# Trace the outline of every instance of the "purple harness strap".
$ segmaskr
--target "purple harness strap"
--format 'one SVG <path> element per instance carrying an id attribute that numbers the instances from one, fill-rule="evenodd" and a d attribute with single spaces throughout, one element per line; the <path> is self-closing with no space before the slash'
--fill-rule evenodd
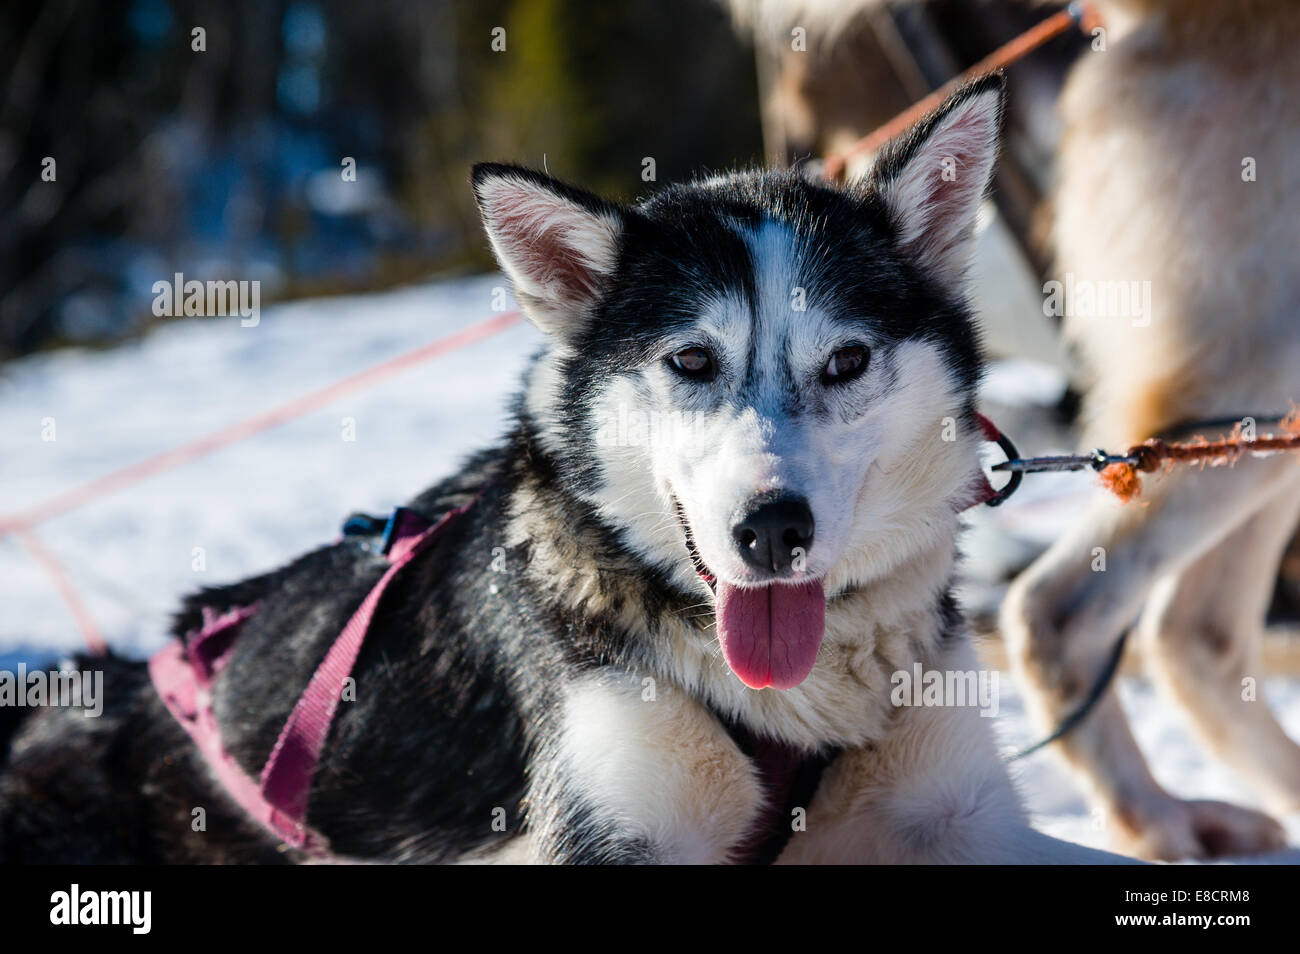
<path id="1" fill-rule="evenodd" d="M 216 777 L 233 799 L 254 819 L 282 841 L 317 857 L 328 855 L 328 840 L 306 825 L 308 797 L 332 721 L 383 594 L 402 569 L 431 544 L 445 526 L 472 506 L 473 501 L 442 516 L 433 526 L 410 510 L 398 510 L 386 554 L 390 565 L 334 641 L 287 720 L 256 782 L 248 776 L 225 748 L 212 706 L 211 685 L 229 658 L 240 625 L 257 611 L 257 605 L 237 608 L 220 615 L 205 606 L 201 628 L 185 640 L 174 640 L 149 660 L 150 675 L 159 696 L 196 745 Z"/>

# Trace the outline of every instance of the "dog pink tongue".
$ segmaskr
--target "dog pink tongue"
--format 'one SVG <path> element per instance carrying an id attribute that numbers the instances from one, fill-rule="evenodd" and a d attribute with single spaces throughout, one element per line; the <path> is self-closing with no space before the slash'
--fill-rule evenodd
<path id="1" fill-rule="evenodd" d="M 716 616 L 721 644 L 725 659 L 738 678 L 750 688 L 790 689 L 801 683 L 813 668 L 824 633 L 825 619 L 825 597 L 819 580 L 795 585 L 777 583 L 757 588 L 740 588 L 718 580 L 716 592 Z"/>

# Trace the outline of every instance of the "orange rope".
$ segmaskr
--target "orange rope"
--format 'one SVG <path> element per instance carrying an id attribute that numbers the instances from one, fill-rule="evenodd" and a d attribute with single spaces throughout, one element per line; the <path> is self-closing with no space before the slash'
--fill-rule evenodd
<path id="1" fill-rule="evenodd" d="M 489 317 L 460 331 L 356 373 L 269 410 L 100 477 L 44 501 L 21 513 L 0 518 L 0 537 L 11 533 L 50 579 L 54 589 L 71 614 L 91 651 L 103 655 L 109 649 L 89 610 L 73 584 L 70 574 L 33 532 L 37 524 L 69 512 L 99 498 L 301 416 L 338 397 L 367 388 L 410 367 L 490 337 L 524 320 L 518 310 Z"/>
<path id="2" fill-rule="evenodd" d="M 24 512 L 0 518 L 0 536 L 35 525 L 80 507 L 89 502 L 161 472 L 168 470 L 301 416 L 345 394 L 364 389 L 412 366 L 482 340 L 522 321 L 522 313 L 516 310 L 493 316 L 453 334 L 354 374 L 271 409 L 185 444 L 167 450 L 48 499 Z"/>
<path id="3" fill-rule="evenodd" d="M 1115 463 L 1104 468 L 1099 475 L 1103 485 L 1123 501 L 1128 502 L 1141 495 L 1140 473 L 1150 473 L 1162 468 L 1168 469 L 1177 463 L 1198 463 L 1201 467 L 1232 465 L 1245 454 L 1263 455 L 1300 450 L 1300 408 L 1293 410 L 1280 424 L 1286 436 L 1267 435 L 1251 440 L 1243 439 L 1241 424 L 1237 425 L 1229 436 L 1216 441 L 1197 440 L 1181 443 L 1169 443 L 1156 438 L 1131 447 L 1125 455 L 1138 458 L 1137 464 Z"/>
<path id="4" fill-rule="evenodd" d="M 1063 10 L 1047 18 L 1005 44 L 953 79 L 914 104 L 877 129 L 840 152 L 825 158 L 824 175 L 831 180 L 840 180 L 846 171 L 849 160 L 859 155 L 872 153 L 941 105 L 955 89 L 969 81 L 1008 66 L 1065 32 L 1077 24 L 1082 31 L 1089 32 L 1101 22 L 1088 3 L 1078 3 L 1079 13 L 1072 9 Z"/>
<path id="5" fill-rule="evenodd" d="M 28 526 L 19 526 L 12 529 L 13 534 L 32 558 L 44 571 L 50 579 L 57 593 L 69 610 L 82 634 L 85 642 L 92 653 L 102 656 L 108 652 L 108 647 L 88 608 L 80 597 L 69 576 L 57 559 Z"/>

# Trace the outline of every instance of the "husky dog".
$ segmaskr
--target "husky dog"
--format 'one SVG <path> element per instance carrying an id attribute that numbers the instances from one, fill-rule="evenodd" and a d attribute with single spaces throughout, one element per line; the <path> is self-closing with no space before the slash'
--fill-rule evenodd
<path id="1" fill-rule="evenodd" d="M 973 403 L 981 356 L 961 289 L 976 208 L 993 166 L 1003 96 L 999 77 L 969 85 L 885 153 L 869 182 L 840 191 L 776 171 L 736 174 L 668 188 L 634 207 L 617 205 L 528 169 L 484 163 L 472 182 L 492 244 L 527 313 L 549 338 L 529 373 L 509 438 L 409 504 L 430 517 L 470 504 L 385 595 L 355 670 L 355 699 L 341 705 L 311 791 L 309 817 L 337 859 L 387 861 L 724 862 L 738 859 L 757 828 L 782 830 L 781 862 L 1056 862 L 1112 858 L 1040 835 L 1029 827 L 988 727 L 972 706 L 897 707 L 890 699 L 895 672 L 977 670 L 969 639 L 949 592 L 959 514 L 982 487 Z M 110 660 L 104 717 L 47 709 L 18 728 L 0 792 L 0 856 L 13 861 L 301 861 L 239 812 L 156 696 L 142 665 Z M 200 626 L 200 611 L 258 604 L 212 690 L 223 741 L 247 773 L 256 772 L 315 665 L 383 569 L 372 553 L 345 539 L 270 574 L 190 598 L 176 624 L 178 634 Z M 823 759 L 824 772 L 772 815 L 759 750 L 773 744 L 801 760 Z"/>
<path id="2" fill-rule="evenodd" d="M 1300 238 L 1300 62 L 1293 47 L 1300 30 L 1300 7 L 1288 0 L 1227 3 L 1210 0 L 1105 0 L 1098 3 L 1108 34 L 1107 50 L 1085 55 L 1074 69 L 1061 100 L 1066 132 L 1060 150 L 1054 240 L 1058 276 L 1079 286 L 1149 288 L 1150 310 L 1081 308 L 1065 314 L 1064 331 L 1094 374 L 1086 405 L 1085 446 L 1120 449 L 1187 422 L 1281 412 L 1300 397 L 1300 275 L 1294 262 Z M 1058 724 L 1089 690 L 1113 642 L 1131 625 L 1163 688 L 1183 707 L 1209 748 L 1235 769 L 1278 813 L 1300 809 L 1300 751 L 1253 689 L 1260 676 L 1259 635 L 1282 555 L 1300 517 L 1300 469 L 1290 455 L 1204 471 L 1180 470 L 1146 479 L 1142 502 L 1122 506 L 1105 498 L 1014 583 L 1004 607 L 1003 626 L 1043 727 Z M 1271 849 L 1283 843 L 1282 828 L 1258 812 L 1218 802 L 1180 800 L 1151 777 L 1113 691 L 1059 747 L 1088 783 L 1122 850 L 1154 858 L 1200 857 Z M 1093 572 L 1097 547 L 1106 553 L 1106 572 Z"/>

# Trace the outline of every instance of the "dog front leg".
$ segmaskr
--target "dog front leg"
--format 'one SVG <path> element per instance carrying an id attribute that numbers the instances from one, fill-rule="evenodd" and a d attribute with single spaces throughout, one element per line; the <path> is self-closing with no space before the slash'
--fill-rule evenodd
<path id="1" fill-rule="evenodd" d="M 990 720 L 970 706 L 929 706 L 903 709 L 881 740 L 845 752 L 827 771 L 808 812 L 805 831 L 795 836 L 778 863 L 899 864 L 1075 864 L 1128 863 L 1132 860 L 1055 839 L 1032 829 L 994 740 Z M 968 672 L 979 665 L 969 645 L 964 642 L 951 648 L 934 667 Z"/>
<path id="2" fill-rule="evenodd" d="M 1300 515 L 1300 468 L 1294 480 L 1277 495 L 1263 503 L 1255 515 L 1179 575 L 1165 578 L 1154 588 L 1137 631 L 1162 689 L 1184 708 L 1198 734 L 1211 750 L 1257 787 L 1267 806 L 1279 814 L 1300 810 L 1300 747 L 1289 737 L 1256 685 L 1263 671 L 1260 653 L 1264 621 L 1274 590 L 1279 565 Z"/>
<path id="3" fill-rule="evenodd" d="M 1146 477 L 1143 503 L 1122 505 L 1104 498 L 1012 584 L 1002 609 L 1001 624 L 1010 655 L 1025 688 L 1027 705 L 1041 732 L 1050 731 L 1077 708 L 1095 680 L 1113 643 L 1138 616 L 1153 586 L 1163 578 L 1180 574 L 1224 537 L 1243 526 L 1260 504 L 1290 486 L 1295 462 L 1282 458 L 1254 461 L 1250 468 L 1181 471 Z M 1253 810 L 1214 801 L 1184 801 L 1163 790 L 1148 769 L 1112 685 L 1083 722 L 1054 746 L 1081 775 L 1121 849 L 1152 858 L 1171 859 L 1245 853 L 1276 848 L 1284 834 L 1275 821 Z"/>
<path id="4" fill-rule="evenodd" d="M 565 688 L 552 716 L 554 728 L 533 762 L 527 809 L 534 861 L 562 863 L 723 863 L 751 826 L 761 805 L 760 788 L 752 766 L 711 714 L 677 687 L 607 669 L 576 680 Z"/>
<path id="5" fill-rule="evenodd" d="M 846 752 L 828 771 L 807 815 L 806 831 L 794 837 L 778 864 L 1089 864 L 1133 863 L 1130 859 L 1059 840 L 1032 829 L 999 757 L 975 711 L 932 708 L 906 711 L 889 735 L 878 743 Z"/>

